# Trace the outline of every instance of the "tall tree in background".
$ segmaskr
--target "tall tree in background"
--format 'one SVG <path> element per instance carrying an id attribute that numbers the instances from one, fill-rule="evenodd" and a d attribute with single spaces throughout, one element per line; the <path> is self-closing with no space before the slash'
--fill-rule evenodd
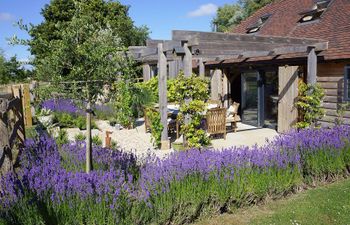
<path id="1" fill-rule="evenodd" d="M 26 80 L 27 78 L 32 76 L 32 71 L 25 69 L 17 59 L 16 55 L 12 57 L 8 60 L 5 58 L 1 50 L 0 51 L 0 84 L 6 84 L 11 83 L 22 82 Z"/>
<path id="2" fill-rule="evenodd" d="M 216 17 L 212 20 L 212 28 L 214 31 L 221 32 L 228 32 L 232 26 L 239 24 L 243 17 L 243 12 L 241 6 L 237 4 L 226 4 L 223 6 L 218 8 Z"/>
<path id="3" fill-rule="evenodd" d="M 105 0 L 53 0 L 43 8 L 41 13 L 45 19 L 40 25 L 24 25 L 20 22 L 19 24 L 21 28 L 27 30 L 32 39 L 20 42 L 23 44 L 28 44 L 31 52 L 35 57 L 33 64 L 37 67 L 41 60 L 51 56 L 52 52 L 52 42 L 63 39 L 63 32 L 71 23 L 73 18 L 77 13 L 84 16 L 89 17 L 102 28 L 106 28 L 108 26 L 113 35 L 120 37 L 120 44 L 125 47 L 132 45 L 144 45 L 149 33 L 147 26 L 136 27 L 128 14 L 129 6 L 123 5 L 117 1 Z M 40 77 L 41 79 L 45 79 L 45 77 Z M 71 63 L 74 63 L 74 58 Z"/>
<path id="4" fill-rule="evenodd" d="M 244 18 L 246 18 L 250 16 L 255 12 L 261 8 L 274 1 L 277 1 L 275 0 L 240 0 L 240 3 L 242 7 L 244 10 Z"/>
<path id="5" fill-rule="evenodd" d="M 218 8 L 216 17 L 210 22 L 214 31 L 223 32 L 229 32 L 234 26 L 239 24 L 243 20 L 251 15 L 259 9 L 276 0 L 241 0 L 237 3 L 233 4 L 226 4 L 223 6 Z"/>

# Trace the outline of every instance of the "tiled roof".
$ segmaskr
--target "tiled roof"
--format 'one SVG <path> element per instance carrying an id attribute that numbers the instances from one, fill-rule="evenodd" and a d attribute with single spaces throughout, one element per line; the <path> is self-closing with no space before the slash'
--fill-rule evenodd
<path id="1" fill-rule="evenodd" d="M 329 49 L 326 51 L 321 53 L 325 60 L 338 59 L 350 59 L 350 0 L 332 0 L 325 12 L 322 15 L 320 19 L 304 23 L 299 23 L 301 16 L 299 13 L 312 8 L 315 3 L 315 0 L 277 0 L 277 1 L 266 6 L 255 13 L 233 29 L 232 33 L 246 33 L 246 29 L 257 21 L 262 16 L 268 14 L 272 14 L 270 17 L 257 33 L 253 35 L 268 35 L 288 37 L 298 37 L 322 39 L 329 41 Z"/>

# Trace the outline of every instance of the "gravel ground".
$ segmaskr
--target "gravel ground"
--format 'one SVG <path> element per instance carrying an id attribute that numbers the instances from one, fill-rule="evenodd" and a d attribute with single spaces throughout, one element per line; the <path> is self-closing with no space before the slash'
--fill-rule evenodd
<path id="1" fill-rule="evenodd" d="M 151 142 L 151 134 L 146 132 L 142 118 L 137 121 L 137 126 L 133 129 L 124 129 L 118 130 L 110 125 L 108 121 L 95 121 L 99 129 L 92 129 L 92 136 L 98 135 L 103 142 L 104 147 L 105 145 L 105 141 L 106 131 L 114 132 L 111 135 L 112 140 L 116 142 L 119 147 L 125 151 L 135 153 L 139 157 L 143 158 L 149 154 L 154 154 L 159 157 L 164 157 L 173 151 L 172 149 L 168 150 L 163 150 L 155 149 Z M 238 130 L 235 134 L 231 132 L 227 134 L 226 141 L 221 137 L 212 140 L 212 147 L 215 149 L 220 149 L 233 146 L 251 146 L 256 144 L 260 146 L 266 143 L 266 139 L 272 139 L 279 134 L 274 130 L 265 128 L 260 129 L 240 123 L 238 125 Z M 80 133 L 85 133 L 85 131 L 81 131 L 77 128 L 73 128 L 69 129 L 66 129 L 68 133 L 68 138 L 73 141 L 75 136 Z"/>

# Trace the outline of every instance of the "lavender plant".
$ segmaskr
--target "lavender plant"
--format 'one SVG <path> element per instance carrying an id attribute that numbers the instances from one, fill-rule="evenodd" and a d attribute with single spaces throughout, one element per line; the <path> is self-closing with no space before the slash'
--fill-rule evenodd
<path id="1" fill-rule="evenodd" d="M 325 181 L 347 175 L 350 171 L 350 126 L 339 126 L 332 129 L 307 129 L 280 136 L 260 148 L 235 147 L 218 150 L 202 150 L 194 149 L 184 152 L 174 153 L 162 160 L 153 156 L 147 158 L 140 165 L 134 155 L 118 150 L 113 150 L 95 146 L 93 152 L 95 170 L 88 174 L 83 172 L 85 156 L 85 142 L 76 142 L 64 145 L 58 149 L 56 144 L 52 139 L 43 136 L 36 140 L 28 140 L 21 156 L 21 169 L 14 173 L 10 173 L 0 179 L 0 218 L 6 218 L 7 224 L 147 224 L 151 223 L 164 224 L 182 224 L 192 222 L 202 214 L 231 211 L 238 207 L 254 204 L 263 200 L 267 196 L 278 197 L 289 193 L 300 186 L 310 182 Z"/>

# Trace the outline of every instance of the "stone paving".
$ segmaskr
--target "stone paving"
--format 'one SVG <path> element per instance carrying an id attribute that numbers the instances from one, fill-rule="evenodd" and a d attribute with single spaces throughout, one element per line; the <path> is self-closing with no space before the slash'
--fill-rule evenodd
<path id="1" fill-rule="evenodd" d="M 135 153 L 138 157 L 142 157 L 148 154 L 154 154 L 162 158 L 174 150 L 160 150 L 154 148 L 151 142 L 151 134 L 145 132 L 145 128 L 142 119 L 137 121 L 137 126 L 133 129 L 124 129 L 118 130 L 110 125 L 108 121 L 95 121 L 99 129 L 92 129 L 92 136 L 98 135 L 105 146 L 105 139 L 106 131 L 112 131 L 111 137 L 117 144 L 120 147 L 126 151 Z M 274 130 L 266 128 L 256 128 L 242 123 L 238 123 L 238 129 L 237 133 L 229 132 L 225 140 L 221 137 L 212 139 L 212 147 L 215 149 L 219 149 L 234 146 L 251 146 L 256 144 L 259 146 L 263 145 L 266 141 L 266 139 L 272 139 L 279 134 Z M 70 129 L 67 129 L 69 139 L 73 140 L 76 135 L 80 133 L 85 133 L 85 131 L 81 131 L 77 128 Z"/>

